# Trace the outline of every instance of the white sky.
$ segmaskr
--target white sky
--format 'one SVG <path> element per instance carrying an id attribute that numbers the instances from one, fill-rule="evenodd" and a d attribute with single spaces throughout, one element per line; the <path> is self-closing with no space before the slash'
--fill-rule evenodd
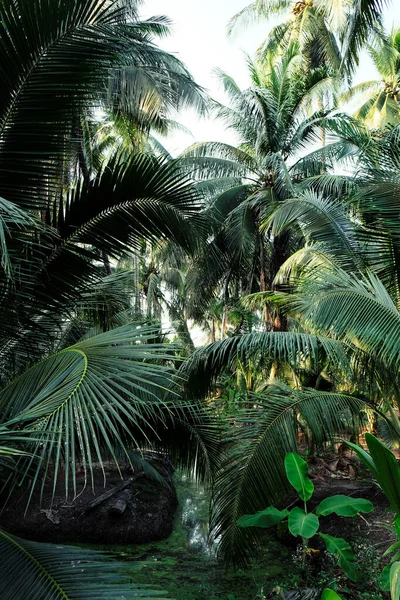
<path id="1" fill-rule="evenodd" d="M 217 67 L 229 73 L 243 89 L 248 85 L 247 68 L 245 62 L 245 53 L 252 55 L 266 37 L 270 27 L 266 24 L 254 25 L 233 37 L 227 38 L 226 31 L 228 21 L 235 14 L 249 4 L 251 0 L 144 0 L 141 16 L 146 17 L 160 14 L 168 16 L 173 22 L 172 35 L 160 44 L 165 49 L 177 55 L 186 65 L 197 83 L 206 88 L 213 97 L 221 101 L 226 101 L 212 70 Z M 201 119 L 196 115 L 188 111 L 180 115 L 179 121 L 192 131 L 193 137 L 180 133 L 176 133 L 163 142 L 171 153 L 176 154 L 195 141 L 223 141 L 229 143 L 236 143 L 233 133 L 224 130 L 223 125 L 216 121 Z M 376 72 L 366 53 L 361 60 L 360 68 L 355 80 L 356 82 L 374 79 Z M 393 23 L 400 24 L 400 6 L 396 10 L 395 6 L 400 0 L 392 0 L 390 7 L 385 12 L 385 25 L 390 28 Z"/>

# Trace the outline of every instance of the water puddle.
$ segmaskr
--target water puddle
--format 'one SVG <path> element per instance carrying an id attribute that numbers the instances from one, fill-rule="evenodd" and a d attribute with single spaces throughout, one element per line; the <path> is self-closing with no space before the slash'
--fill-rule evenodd
<path id="1" fill-rule="evenodd" d="M 187 533 L 187 545 L 191 550 L 201 552 L 210 557 L 215 556 L 216 548 L 216 543 L 210 544 L 208 538 L 208 525 L 209 497 L 207 492 L 203 486 L 182 475 L 177 481 L 177 490 L 179 502 L 178 517 L 181 525 Z"/>

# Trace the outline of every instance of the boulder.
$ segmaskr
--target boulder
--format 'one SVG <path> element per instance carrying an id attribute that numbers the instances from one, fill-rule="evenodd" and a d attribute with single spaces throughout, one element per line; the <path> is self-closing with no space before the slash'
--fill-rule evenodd
<path id="1" fill-rule="evenodd" d="M 163 476 L 162 482 L 150 478 L 143 473 L 125 469 L 120 474 L 116 467 L 107 464 L 106 481 L 105 485 L 103 474 L 99 467 L 94 470 L 94 493 L 91 484 L 84 485 L 84 477 L 82 473 L 77 475 L 77 487 L 80 492 L 74 500 L 66 498 L 61 473 L 53 502 L 51 502 L 52 482 L 45 486 L 42 503 L 37 489 L 24 515 L 29 495 L 29 490 L 18 490 L 7 504 L 0 516 L 0 527 L 26 539 L 45 542 L 64 543 L 75 543 L 80 542 L 103 545 L 120 545 L 146 543 L 167 538 L 172 532 L 177 501 L 175 488 L 172 477 L 172 467 L 169 461 L 158 456 L 152 463 Z"/>

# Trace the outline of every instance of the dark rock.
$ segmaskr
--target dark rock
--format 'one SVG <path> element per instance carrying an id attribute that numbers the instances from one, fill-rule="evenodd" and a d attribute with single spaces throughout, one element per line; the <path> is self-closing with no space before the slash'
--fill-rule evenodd
<path id="1" fill-rule="evenodd" d="M 115 467 L 108 465 L 106 485 L 100 468 L 94 472 L 95 494 L 90 486 L 83 489 L 83 475 L 77 476 L 77 487 L 81 491 L 74 500 L 66 500 L 60 477 L 53 503 L 51 504 L 52 482 L 45 486 L 42 503 L 37 489 L 34 494 L 25 515 L 24 514 L 29 495 L 29 490 L 19 490 L 13 495 L 0 516 L 0 527 L 5 529 L 21 537 L 37 541 L 63 543 L 73 543 L 80 542 L 107 545 L 146 543 L 167 538 L 172 532 L 177 501 L 175 488 L 171 475 L 171 470 L 169 461 L 165 470 L 162 466 L 162 461 L 158 460 L 156 467 L 165 478 L 161 482 L 149 479 L 145 476 L 137 477 L 128 469 L 121 475 Z M 123 511 L 114 510 L 116 503 L 118 508 L 123 507 L 119 500 L 126 504 Z M 100 503 L 95 504 L 100 497 Z M 90 509 L 91 504 L 96 506 Z"/>

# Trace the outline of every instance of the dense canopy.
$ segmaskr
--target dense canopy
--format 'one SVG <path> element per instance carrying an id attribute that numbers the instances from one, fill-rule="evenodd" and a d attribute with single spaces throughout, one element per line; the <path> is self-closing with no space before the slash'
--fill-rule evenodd
<path id="1" fill-rule="evenodd" d="M 285 456 L 316 456 L 338 446 L 338 438 L 354 442 L 371 429 L 393 449 L 400 444 L 400 109 L 400 30 L 383 30 L 384 1 L 257 0 L 230 20 L 228 32 L 273 18 L 278 21 L 254 57 L 247 59 L 250 86 L 242 90 L 232 73 L 218 72 L 227 103 L 216 101 L 196 83 L 182 62 L 157 46 L 170 27 L 168 17 L 141 18 L 137 0 L 0 0 L 0 470 L 2 503 L 12 502 L 16 488 L 26 486 L 28 503 L 38 490 L 62 488 L 71 503 L 80 493 L 77 470 L 84 472 L 85 485 L 94 485 L 93 473 L 124 457 L 133 471 L 157 478 L 144 453 L 147 449 L 168 454 L 185 472 L 203 482 L 210 490 L 210 539 L 216 541 L 218 558 L 228 566 L 244 567 L 263 539 L 258 528 L 237 525 L 238 520 L 286 498 L 291 480 L 285 474 Z M 157 589 L 135 585 L 102 553 L 26 542 L 0 529 L 2 599 L 89 598 L 106 597 L 160 597 Z M 197 141 L 178 156 L 171 156 L 159 139 L 180 128 L 180 110 L 188 108 L 200 115 L 206 114 L 236 133 L 236 146 L 220 140 Z M 379 79 L 353 84 L 361 51 L 367 50 L 377 69 Z M 346 574 L 349 548 L 326 534 L 320 534 Z M 393 462 L 370 438 L 370 450 L 377 465 L 397 472 Z M 312 520 L 301 508 L 294 529 L 298 532 Z M 72 578 L 71 564 L 77 559 L 85 565 L 81 575 Z M 27 577 L 23 588 L 12 579 L 16 570 Z M 200 332 L 206 343 L 198 348 L 193 340 Z M 392 568 L 392 599 L 397 579 Z"/>

